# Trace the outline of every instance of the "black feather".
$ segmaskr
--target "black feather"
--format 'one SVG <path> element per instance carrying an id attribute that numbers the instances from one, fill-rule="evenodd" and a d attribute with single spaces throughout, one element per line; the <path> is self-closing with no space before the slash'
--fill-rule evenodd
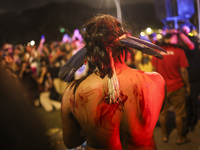
<path id="1" fill-rule="evenodd" d="M 84 63 L 88 57 L 87 53 L 87 49 L 84 47 L 81 49 L 69 59 L 66 63 L 60 70 L 58 74 L 59 78 L 64 79 L 65 79 L 66 82 L 68 82 L 73 78 L 74 74 Z M 158 46 L 154 44 L 141 39 L 135 38 L 137 37 L 128 36 L 127 37 L 120 39 L 120 43 L 126 46 L 139 50 L 144 53 L 155 56 L 156 57 L 160 59 L 163 59 L 163 56 L 157 51 L 156 50 L 162 51 L 166 53 L 167 53 L 165 50 Z"/>
<path id="2" fill-rule="evenodd" d="M 70 58 L 60 70 L 58 74 L 59 78 L 64 79 L 65 79 L 66 82 L 70 81 L 73 77 L 75 72 L 83 65 L 86 60 L 88 56 L 87 55 L 87 49 L 84 47 L 81 49 Z"/>
<path id="3" fill-rule="evenodd" d="M 132 36 L 127 36 L 127 38 L 132 39 L 135 41 L 137 41 L 139 43 L 143 44 L 148 47 L 159 50 L 160 51 L 162 51 L 166 53 L 166 51 L 162 48 L 161 47 L 154 44 L 145 40 L 140 39 Z"/>
<path id="4" fill-rule="evenodd" d="M 137 37 L 128 36 L 128 37 L 120 39 L 121 44 L 122 44 L 129 47 L 139 50 L 144 53 L 149 54 L 147 55 L 152 55 L 160 59 L 163 59 L 163 56 L 157 51 L 155 51 L 157 50 L 162 51 L 166 53 L 167 53 L 164 49 L 154 44 L 141 39 L 135 38 Z M 155 50 L 153 49 L 157 49 Z"/>

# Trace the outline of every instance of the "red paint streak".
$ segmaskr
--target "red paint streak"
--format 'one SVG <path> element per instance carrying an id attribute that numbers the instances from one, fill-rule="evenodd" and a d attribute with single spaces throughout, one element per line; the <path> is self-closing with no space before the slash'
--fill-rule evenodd
<path id="1" fill-rule="evenodd" d="M 70 102 L 73 107 L 78 108 L 78 105 L 76 101 L 70 98 Z"/>
<path id="2" fill-rule="evenodd" d="M 127 101 L 128 97 L 129 96 L 124 95 L 123 92 L 120 92 L 120 97 L 122 101 L 118 103 L 112 104 L 111 105 L 106 102 L 105 104 L 106 98 L 105 99 L 104 103 L 99 104 L 97 107 L 96 115 L 95 116 L 95 120 L 96 124 L 100 123 L 100 125 L 104 125 L 105 123 L 109 123 L 110 125 L 114 125 L 113 118 L 113 117 L 115 114 L 117 110 L 122 111 L 123 111 L 123 107 L 125 102 Z"/>
<path id="3" fill-rule="evenodd" d="M 142 120 L 140 120 L 142 125 L 146 125 L 147 121 L 147 120 L 151 120 L 152 119 L 148 117 L 151 117 L 151 112 L 149 107 L 146 102 L 150 100 L 148 100 L 148 95 L 145 96 L 147 97 L 144 97 L 144 94 L 149 94 L 148 93 L 144 93 L 144 92 L 141 88 L 141 93 L 139 97 L 139 104 L 141 112 L 141 116 L 142 114 L 141 119 Z"/>
<path id="4" fill-rule="evenodd" d="M 151 116 L 150 111 L 150 109 L 147 102 L 148 100 L 148 93 L 146 93 L 139 87 L 137 86 L 139 85 L 134 85 L 133 88 L 133 93 L 135 96 L 135 100 L 138 101 L 139 105 L 139 110 L 141 111 L 138 111 L 138 116 L 140 120 L 142 125 L 146 125 L 147 121 L 148 120 L 152 118 L 148 118 Z"/>
<path id="5" fill-rule="evenodd" d="M 79 93 L 79 97 L 83 102 L 83 95 L 82 97 Z"/>
<path id="6" fill-rule="evenodd" d="M 84 102 L 83 95 L 82 97 L 79 93 L 78 97 L 79 96 L 81 106 L 85 107 L 85 103 L 87 102 Z"/>
<path id="7" fill-rule="evenodd" d="M 142 94 L 144 94 L 142 90 L 141 91 L 141 96 L 139 100 L 139 104 L 142 116 L 141 115 L 142 119 L 141 117 L 141 122 L 144 126 L 145 122 L 145 121 L 144 117 L 145 119 L 144 114 L 145 106 L 144 95 Z"/>

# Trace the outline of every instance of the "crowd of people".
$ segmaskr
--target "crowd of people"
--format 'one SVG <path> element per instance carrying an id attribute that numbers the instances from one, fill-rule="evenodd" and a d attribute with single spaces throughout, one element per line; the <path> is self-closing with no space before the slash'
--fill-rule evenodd
<path id="1" fill-rule="evenodd" d="M 183 144 L 190 141 L 186 137 L 187 131 L 184 131 L 183 121 L 186 117 L 188 127 L 189 130 L 193 130 L 197 124 L 198 120 L 198 112 L 197 103 L 200 90 L 200 52 L 198 38 L 193 36 L 189 36 L 190 28 L 187 26 L 181 26 L 181 30 L 171 29 L 166 29 L 162 39 L 158 40 L 156 38 L 152 38 L 153 35 L 149 36 L 149 41 L 163 47 L 168 53 L 164 55 L 164 60 L 159 60 L 137 50 L 133 49 L 132 52 L 126 52 L 125 62 L 129 67 L 144 71 L 151 72 L 155 71 L 162 75 L 165 80 L 167 92 L 165 101 L 164 101 L 159 120 L 163 135 L 163 142 L 167 142 L 169 137 L 166 127 L 166 117 L 169 106 L 173 105 L 174 108 L 177 131 L 177 144 Z M 28 104 L 36 107 L 41 105 L 48 113 L 56 109 L 61 109 L 61 100 L 66 88 L 67 83 L 58 77 L 58 73 L 60 69 L 65 63 L 73 55 L 84 46 L 84 44 L 82 36 L 76 28 L 72 37 L 63 36 L 63 41 L 55 41 L 48 43 L 45 42 L 45 38 L 43 35 L 38 46 L 28 43 L 25 46 L 21 44 L 14 45 L 6 43 L 3 45 L 0 51 L 0 55 L 1 65 L 22 85 Z M 75 74 L 73 80 L 78 79 L 92 73 L 96 68 L 87 61 Z"/>
<path id="2" fill-rule="evenodd" d="M 1 66 L 3 67 L 17 79 L 22 86 L 28 103 L 32 106 L 43 106 L 46 111 L 49 112 L 53 111 L 55 109 L 61 109 L 61 99 L 67 83 L 62 80 L 58 78 L 58 72 L 60 69 L 71 56 L 76 53 L 79 49 L 83 47 L 83 42 L 82 37 L 78 29 L 75 29 L 72 38 L 64 34 L 62 41 L 54 41 L 50 43 L 45 43 L 45 36 L 41 36 L 40 42 L 37 47 L 34 43 L 28 42 L 25 46 L 21 44 L 14 45 L 6 43 L 2 46 L 0 53 L 1 57 Z M 79 78 L 89 72 L 88 65 L 84 65 L 81 69 L 78 70 L 73 79 Z"/>

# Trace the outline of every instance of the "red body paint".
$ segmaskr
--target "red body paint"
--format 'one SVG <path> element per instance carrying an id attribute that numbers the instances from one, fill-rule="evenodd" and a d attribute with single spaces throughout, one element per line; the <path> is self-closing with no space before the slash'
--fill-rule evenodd
<path id="1" fill-rule="evenodd" d="M 78 108 L 78 105 L 76 101 L 70 98 L 70 102 L 73 107 Z"/>
<path id="2" fill-rule="evenodd" d="M 123 107 L 125 102 L 127 101 L 128 97 L 129 96 L 124 95 L 123 92 L 120 92 L 120 97 L 122 101 L 118 103 L 112 104 L 111 105 L 107 103 L 106 97 L 104 101 L 104 102 L 98 105 L 97 108 L 96 114 L 95 116 L 95 120 L 96 124 L 100 123 L 100 125 L 102 125 L 106 123 L 109 123 L 110 125 L 114 125 L 113 119 L 112 119 L 117 110 L 122 111 L 123 111 Z"/>

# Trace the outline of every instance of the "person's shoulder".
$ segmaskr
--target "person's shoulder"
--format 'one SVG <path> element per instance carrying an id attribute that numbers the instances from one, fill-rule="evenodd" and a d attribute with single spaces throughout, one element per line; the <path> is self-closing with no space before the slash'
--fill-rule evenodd
<path id="1" fill-rule="evenodd" d="M 147 74 L 159 89 L 160 91 L 160 89 L 164 89 L 165 85 L 165 81 L 161 74 L 160 74 L 156 72 L 148 72 L 145 74 Z"/>
<path id="2" fill-rule="evenodd" d="M 161 77 L 163 76 L 156 72 L 150 72 L 140 71 L 138 70 L 139 73 L 143 74 L 143 78 L 145 79 L 150 78 L 152 81 L 162 83 L 160 82 L 164 83 L 165 82 L 163 77 Z M 145 81 L 147 81 L 146 79 Z"/>
<path id="3" fill-rule="evenodd" d="M 185 52 L 183 48 L 181 47 L 177 47 L 174 49 L 174 54 L 178 57 L 182 57 L 180 56 L 185 55 Z"/>
<path id="4" fill-rule="evenodd" d="M 157 72 L 145 72 L 146 75 L 152 78 L 164 80 L 165 79 L 161 76 L 163 75 L 161 75 Z"/>
<path id="5" fill-rule="evenodd" d="M 65 98 L 69 98 L 73 93 L 75 86 L 73 86 L 73 82 L 75 81 L 73 81 L 69 83 L 68 82 L 66 88 L 64 92 L 63 96 L 64 100 Z"/>
<path id="6" fill-rule="evenodd" d="M 170 50 L 168 51 L 173 51 L 177 53 L 178 52 L 184 53 L 184 47 L 183 47 L 179 45 L 167 45 L 169 46 L 167 50 L 167 51 Z"/>
<path id="7" fill-rule="evenodd" d="M 149 93 L 164 93 L 165 91 L 165 83 L 166 85 L 164 78 L 159 73 L 155 72 L 142 72 L 143 74 L 143 78 L 141 78 L 142 80 L 141 86 L 143 89 L 148 90 Z"/>
<path id="8" fill-rule="evenodd" d="M 93 73 L 85 79 L 81 84 L 82 89 L 84 87 L 88 87 L 89 86 L 94 88 L 98 88 L 102 83 L 104 79 L 103 79 L 98 75 L 95 73 Z"/>

